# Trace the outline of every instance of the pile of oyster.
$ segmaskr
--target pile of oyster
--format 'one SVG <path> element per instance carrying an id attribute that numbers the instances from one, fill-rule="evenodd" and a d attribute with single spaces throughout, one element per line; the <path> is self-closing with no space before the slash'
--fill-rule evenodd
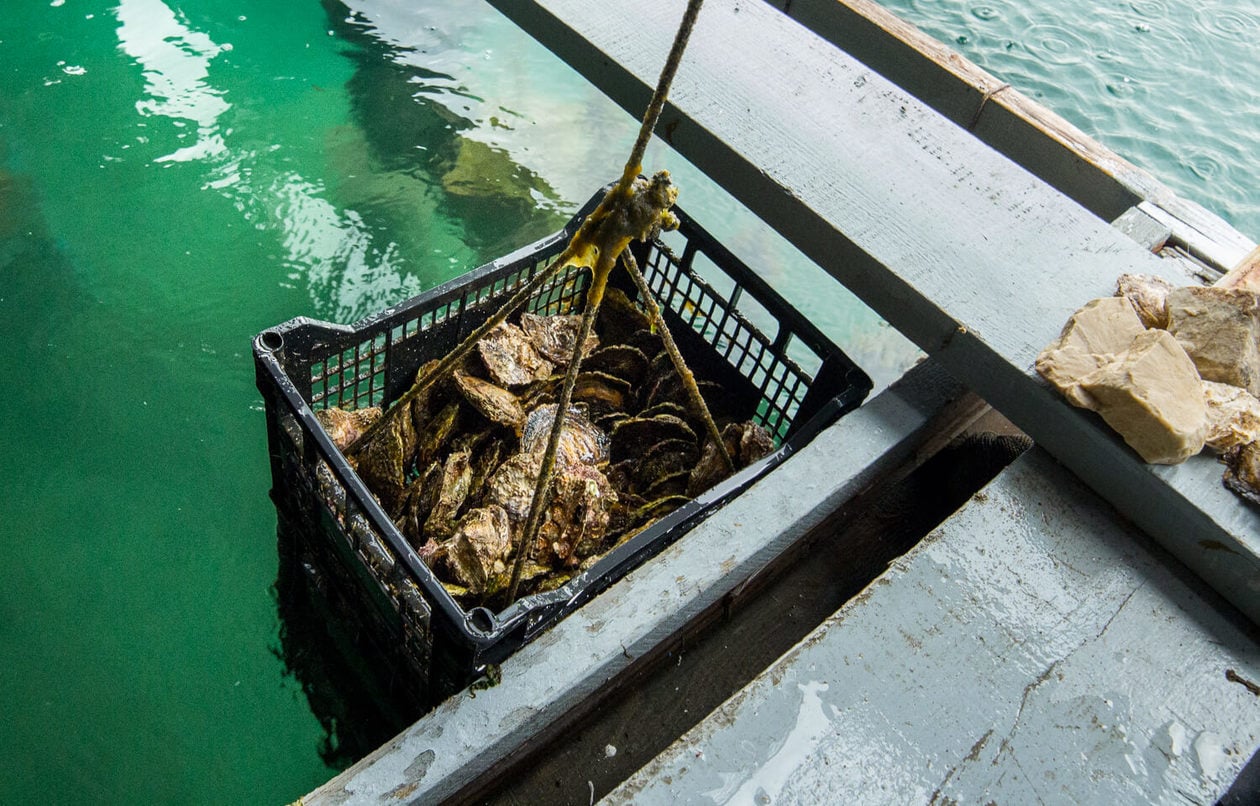
<path id="1" fill-rule="evenodd" d="M 623 293 L 610 287 L 588 341 L 576 345 L 580 316 L 523 313 L 487 334 L 460 368 L 411 401 L 409 416 L 396 416 L 350 461 L 395 524 L 462 606 L 485 603 L 508 587 L 516 548 L 530 512 L 543 455 L 551 432 L 565 367 L 577 351 L 581 361 L 570 408 L 564 419 L 547 511 L 523 572 L 522 594 L 557 588 L 609 550 L 725 477 L 729 472 L 716 446 L 704 439 L 705 430 L 688 405 L 684 387 L 647 316 Z M 699 385 L 737 469 L 773 451 L 773 440 L 763 427 L 743 419 L 750 413 L 732 410 L 731 397 L 716 383 L 700 380 Z M 331 408 L 316 414 L 334 442 L 343 450 L 382 414 L 378 408 L 349 411 Z M 419 369 L 423 375 L 436 361 Z"/>

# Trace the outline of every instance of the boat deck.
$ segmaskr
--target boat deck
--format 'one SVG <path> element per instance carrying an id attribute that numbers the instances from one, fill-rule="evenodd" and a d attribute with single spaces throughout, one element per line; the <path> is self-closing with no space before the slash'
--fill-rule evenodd
<path id="1" fill-rule="evenodd" d="M 1202 265 L 1242 258 L 1254 245 L 1137 174 L 1019 115 L 980 137 L 827 40 L 760 0 L 708 0 L 659 127 L 670 143 L 921 347 L 931 360 L 838 424 L 696 530 L 504 663 L 498 687 L 452 698 L 371 756 L 305 799 L 305 803 L 418 802 L 475 797 L 506 784 L 496 776 L 535 757 L 721 612 L 723 607 L 795 553 L 812 527 L 929 446 L 969 394 L 977 394 L 1035 439 L 1037 446 L 888 572 L 612 794 L 612 801 L 802 801 L 978 799 L 1212 802 L 1226 791 L 1260 744 L 1260 644 L 1260 515 L 1221 487 L 1219 465 L 1206 454 L 1177 467 L 1147 467 L 1092 414 L 1069 407 L 1033 373 L 1033 360 L 1074 309 L 1093 297 L 1110 295 L 1121 272 L 1140 272 L 1191 283 L 1187 261 L 1160 259 L 1150 251 L 1175 231 Z M 682 9 L 676 1 L 491 0 L 505 13 L 637 116 L 650 93 Z M 994 148 L 1019 127 L 1076 153 L 1076 164 L 1121 184 L 1102 206 L 1133 197 L 1113 223 L 1080 204 L 1091 183 L 1076 177 L 1068 194 L 1040 175 Z"/>
<path id="2" fill-rule="evenodd" d="M 1248 625 L 1109 507 L 1043 451 L 1034 447 L 907 555 L 861 597 L 853 601 L 606 798 L 608 803 L 921 803 L 925 802 L 1216 803 L 1260 742 L 1260 650 Z"/>

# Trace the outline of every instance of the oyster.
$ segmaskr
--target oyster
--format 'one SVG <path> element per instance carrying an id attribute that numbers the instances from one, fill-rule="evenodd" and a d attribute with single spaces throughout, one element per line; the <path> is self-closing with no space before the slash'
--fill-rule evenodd
<path id="1" fill-rule="evenodd" d="M 632 516 L 632 522 L 641 525 L 645 525 L 668 514 L 689 500 L 688 496 L 675 494 L 646 503 L 635 510 Z"/>
<path id="2" fill-rule="evenodd" d="M 637 459 L 627 460 L 633 463 L 632 475 L 637 488 L 648 489 L 659 480 L 684 471 L 689 474 L 699 458 L 699 450 L 694 440 L 675 438 L 664 440 L 650 447 Z"/>
<path id="3" fill-rule="evenodd" d="M 447 446 L 457 432 L 460 424 L 460 404 L 456 401 L 451 401 L 438 411 L 437 415 L 422 424 L 418 433 L 414 462 L 417 467 L 425 467 L 444 453 Z"/>
<path id="4" fill-rule="evenodd" d="M 594 466 L 578 464 L 561 468 L 555 475 L 547 519 L 539 533 L 539 542 L 545 544 L 545 549 L 563 565 L 571 567 L 595 552 L 606 534 L 613 509 L 617 502 L 617 495 L 606 477 Z"/>
<path id="5" fill-rule="evenodd" d="M 520 317 L 521 327 L 542 356 L 560 366 L 567 366 L 574 353 L 581 320 L 580 315 L 564 315 L 542 316 L 525 312 Z M 580 357 L 585 357 L 599 345 L 599 339 L 592 331 L 581 347 Z"/>
<path id="6" fill-rule="evenodd" d="M 687 468 L 663 475 L 653 480 L 644 492 L 644 497 L 650 500 L 654 500 L 672 496 L 686 496 L 691 470 Z"/>
<path id="7" fill-rule="evenodd" d="M 496 384 L 466 374 L 457 370 L 453 374 L 457 387 L 470 404 L 492 422 L 518 430 L 525 420 L 525 412 L 515 395 Z"/>
<path id="8" fill-rule="evenodd" d="M 1260 438 L 1260 401 L 1243 388 L 1211 381 L 1203 381 L 1204 400 L 1207 408 L 1208 430 L 1205 443 L 1217 452 L 1223 452 L 1235 447 L 1252 442 Z"/>
<path id="9" fill-rule="evenodd" d="M 501 575 L 508 569 L 504 561 L 512 546 L 509 520 L 506 512 L 499 506 L 492 505 L 468 511 L 447 548 L 447 561 L 458 583 L 465 586 L 471 594 L 488 593 L 487 584 L 496 574 Z"/>
<path id="10" fill-rule="evenodd" d="M 581 463 L 598 464 L 609 460 L 609 437 L 593 424 L 579 408 L 570 407 L 565 415 L 556 457 L 557 466 Z M 545 450 L 555 418 L 556 404 L 548 404 L 539 407 L 529 413 L 522 430 L 520 446 L 522 452 L 541 455 Z"/>
<path id="11" fill-rule="evenodd" d="M 774 440 L 770 433 L 762 426 L 752 421 L 731 424 L 728 428 L 734 427 L 739 436 L 737 462 L 741 467 L 745 467 L 771 453 L 775 448 Z"/>
<path id="12" fill-rule="evenodd" d="M 774 439 L 762 426 L 751 421 L 729 424 L 722 430 L 722 439 L 737 470 L 744 467 L 774 451 Z M 695 496 L 726 478 L 729 474 L 717 448 L 711 441 L 706 441 L 699 458 L 691 474 L 687 489 L 688 495 Z"/>
<path id="13" fill-rule="evenodd" d="M 1253 442 L 1231 450 L 1223 457 L 1227 465 L 1223 480 L 1227 488 L 1254 504 L 1260 505 L 1260 442 Z"/>
<path id="14" fill-rule="evenodd" d="M 611 413 L 626 413 L 633 395 L 631 383 L 618 377 L 602 372 L 588 372 L 581 373 L 577 376 L 572 394 L 572 400 L 576 403 L 586 404 L 589 410 L 596 416 Z"/>
<path id="15" fill-rule="evenodd" d="M 550 498 L 532 555 L 537 562 L 550 558 L 570 567 L 596 550 L 606 533 L 618 496 L 609 480 L 596 468 L 588 464 L 578 462 L 558 464 L 552 481 Z M 519 453 L 505 461 L 487 483 L 485 502 L 502 508 L 513 525 L 520 527 L 528 518 L 541 463 L 541 454 Z"/>
<path id="16" fill-rule="evenodd" d="M 540 354 L 527 334 L 518 326 L 505 322 L 494 329 L 477 343 L 478 352 L 491 378 L 502 386 L 517 386 L 548 378 L 554 370 L 554 365 Z"/>
<path id="17" fill-rule="evenodd" d="M 643 418 L 649 418 L 654 417 L 660 414 L 667 414 L 672 415 L 680 419 L 686 420 L 689 416 L 687 409 L 683 406 L 675 402 L 667 401 L 644 408 L 637 416 Z"/>
<path id="18" fill-rule="evenodd" d="M 669 414 L 659 414 L 652 417 L 639 417 L 626 419 L 618 424 L 611 434 L 612 448 L 611 454 L 614 461 L 642 454 L 648 447 L 668 439 L 684 439 L 696 443 L 696 432 L 679 417 Z"/>
<path id="19" fill-rule="evenodd" d="M 1162 278 L 1140 274 L 1122 274 L 1117 281 L 1117 290 L 1115 295 L 1127 298 L 1135 310 L 1142 324 L 1147 328 L 1155 328 L 1166 329 L 1169 325 L 1169 317 L 1167 303 L 1169 293 L 1174 289 L 1173 284 Z"/>
<path id="20" fill-rule="evenodd" d="M 359 455 L 356 470 L 363 480 L 377 496 L 384 509 L 393 517 L 397 516 L 406 485 L 405 471 L 416 448 L 417 440 L 410 417 L 392 417 L 382 431 L 373 436 Z"/>
<path id="21" fill-rule="evenodd" d="M 475 498 L 479 497 L 485 483 L 500 465 L 509 450 L 502 439 L 493 439 L 475 453 L 472 463 L 472 479 L 470 483 L 470 497 Z"/>
<path id="22" fill-rule="evenodd" d="M 689 407 L 688 396 L 681 377 L 673 370 L 672 366 L 668 366 L 659 372 L 651 372 L 645 384 L 645 392 L 643 398 L 645 407 L 650 407 L 668 402 L 676 404 L 685 408 Z M 661 353 L 658 358 L 667 357 L 667 353 Z"/>
<path id="23" fill-rule="evenodd" d="M 623 380 L 632 385 L 641 383 L 646 375 L 651 361 L 641 348 L 626 344 L 608 344 L 591 353 L 583 362 L 582 367 L 583 371 L 606 373 Z"/>
<path id="24" fill-rule="evenodd" d="M 366 429 L 382 415 L 382 410 L 376 406 L 352 411 L 344 410 L 336 407 L 315 411 L 315 417 L 327 432 L 333 443 L 339 450 L 343 450 L 358 439 Z"/>
<path id="25" fill-rule="evenodd" d="M 472 477 L 470 465 L 470 454 L 466 451 L 458 451 L 450 454 L 443 466 L 439 493 L 424 524 L 424 533 L 427 537 L 442 539 L 447 537 L 452 533 L 458 513 L 468 496 Z"/>
<path id="26" fill-rule="evenodd" d="M 636 331 L 629 336 L 624 343 L 640 350 L 651 360 L 662 353 L 664 349 L 663 340 L 650 326 L 646 325 L 641 329 Z"/>
<path id="27" fill-rule="evenodd" d="M 597 327 L 605 342 L 626 342 L 636 331 L 649 331 L 652 325 L 646 313 L 628 297 L 626 293 L 618 288 L 609 286 L 606 290 L 597 317 Z"/>
<path id="28" fill-rule="evenodd" d="M 484 503 L 500 505 L 515 524 L 522 524 L 527 520 L 532 502 L 535 485 L 541 469 L 541 454 L 519 453 L 507 458 L 490 477 L 486 484 Z"/>
<path id="29" fill-rule="evenodd" d="M 438 499 L 442 485 L 442 465 L 434 461 L 424 473 L 409 484 L 400 516 L 395 521 L 400 530 L 413 546 L 420 547 L 426 521 Z"/>

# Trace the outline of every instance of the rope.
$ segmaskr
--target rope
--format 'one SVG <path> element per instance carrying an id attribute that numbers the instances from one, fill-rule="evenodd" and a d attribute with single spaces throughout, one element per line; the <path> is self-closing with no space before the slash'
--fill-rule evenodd
<path id="1" fill-rule="evenodd" d="M 657 85 L 647 108 L 637 137 L 625 166 L 620 185 L 622 191 L 628 191 L 630 184 L 641 172 L 641 164 L 648 143 L 661 113 L 701 7 L 703 0 L 689 0 L 689 2 L 658 80 Z"/>
<path id="2" fill-rule="evenodd" d="M 506 596 L 508 605 L 516 599 L 524 567 L 535 543 L 549 498 L 559 440 L 581 357 L 581 348 L 595 318 L 607 280 L 617 256 L 603 254 L 592 269 L 592 284 L 587 293 L 587 303 L 573 355 L 570 360 L 533 496 L 529 518 L 516 547 L 516 555 Z M 690 0 L 647 108 L 637 137 L 617 188 L 605 198 L 605 202 L 630 198 L 631 185 L 641 172 L 641 163 L 649 140 L 665 104 L 672 81 L 676 74 L 703 0 Z M 719 434 L 717 444 L 729 466 L 730 460 Z M 706 416 L 707 424 L 712 425 L 712 418 Z"/>

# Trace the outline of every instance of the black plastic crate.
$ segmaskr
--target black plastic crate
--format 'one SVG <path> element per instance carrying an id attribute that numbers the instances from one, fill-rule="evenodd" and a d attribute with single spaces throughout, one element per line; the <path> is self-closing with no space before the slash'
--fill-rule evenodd
<path id="1" fill-rule="evenodd" d="M 678 346 L 697 376 L 722 383 L 727 394 L 749 400 L 749 414 L 777 438 L 777 450 L 668 514 L 598 560 L 595 565 L 557 589 L 523 598 L 497 614 L 484 608 L 463 609 L 441 585 L 348 464 L 314 416 L 313 410 L 335 406 L 350 409 L 389 404 L 409 388 L 420 365 L 449 351 L 560 252 L 601 197 L 598 193 L 561 232 L 348 327 L 299 317 L 262 333 L 253 340 L 258 386 L 265 400 L 273 475 L 273 496 L 282 523 L 317 540 L 308 571 L 359 627 L 376 635 L 378 646 L 406 672 L 406 694 L 423 707 L 469 683 L 485 665 L 499 661 L 686 532 L 693 525 L 810 440 L 821 429 L 860 404 L 872 387 L 867 374 L 760 278 L 678 208 L 681 227 L 660 240 L 635 245 L 638 261 Z M 580 313 L 589 274 L 572 268 L 561 271 L 524 307 L 539 314 Z M 636 298 L 630 279 L 618 269 L 611 281 Z"/>

